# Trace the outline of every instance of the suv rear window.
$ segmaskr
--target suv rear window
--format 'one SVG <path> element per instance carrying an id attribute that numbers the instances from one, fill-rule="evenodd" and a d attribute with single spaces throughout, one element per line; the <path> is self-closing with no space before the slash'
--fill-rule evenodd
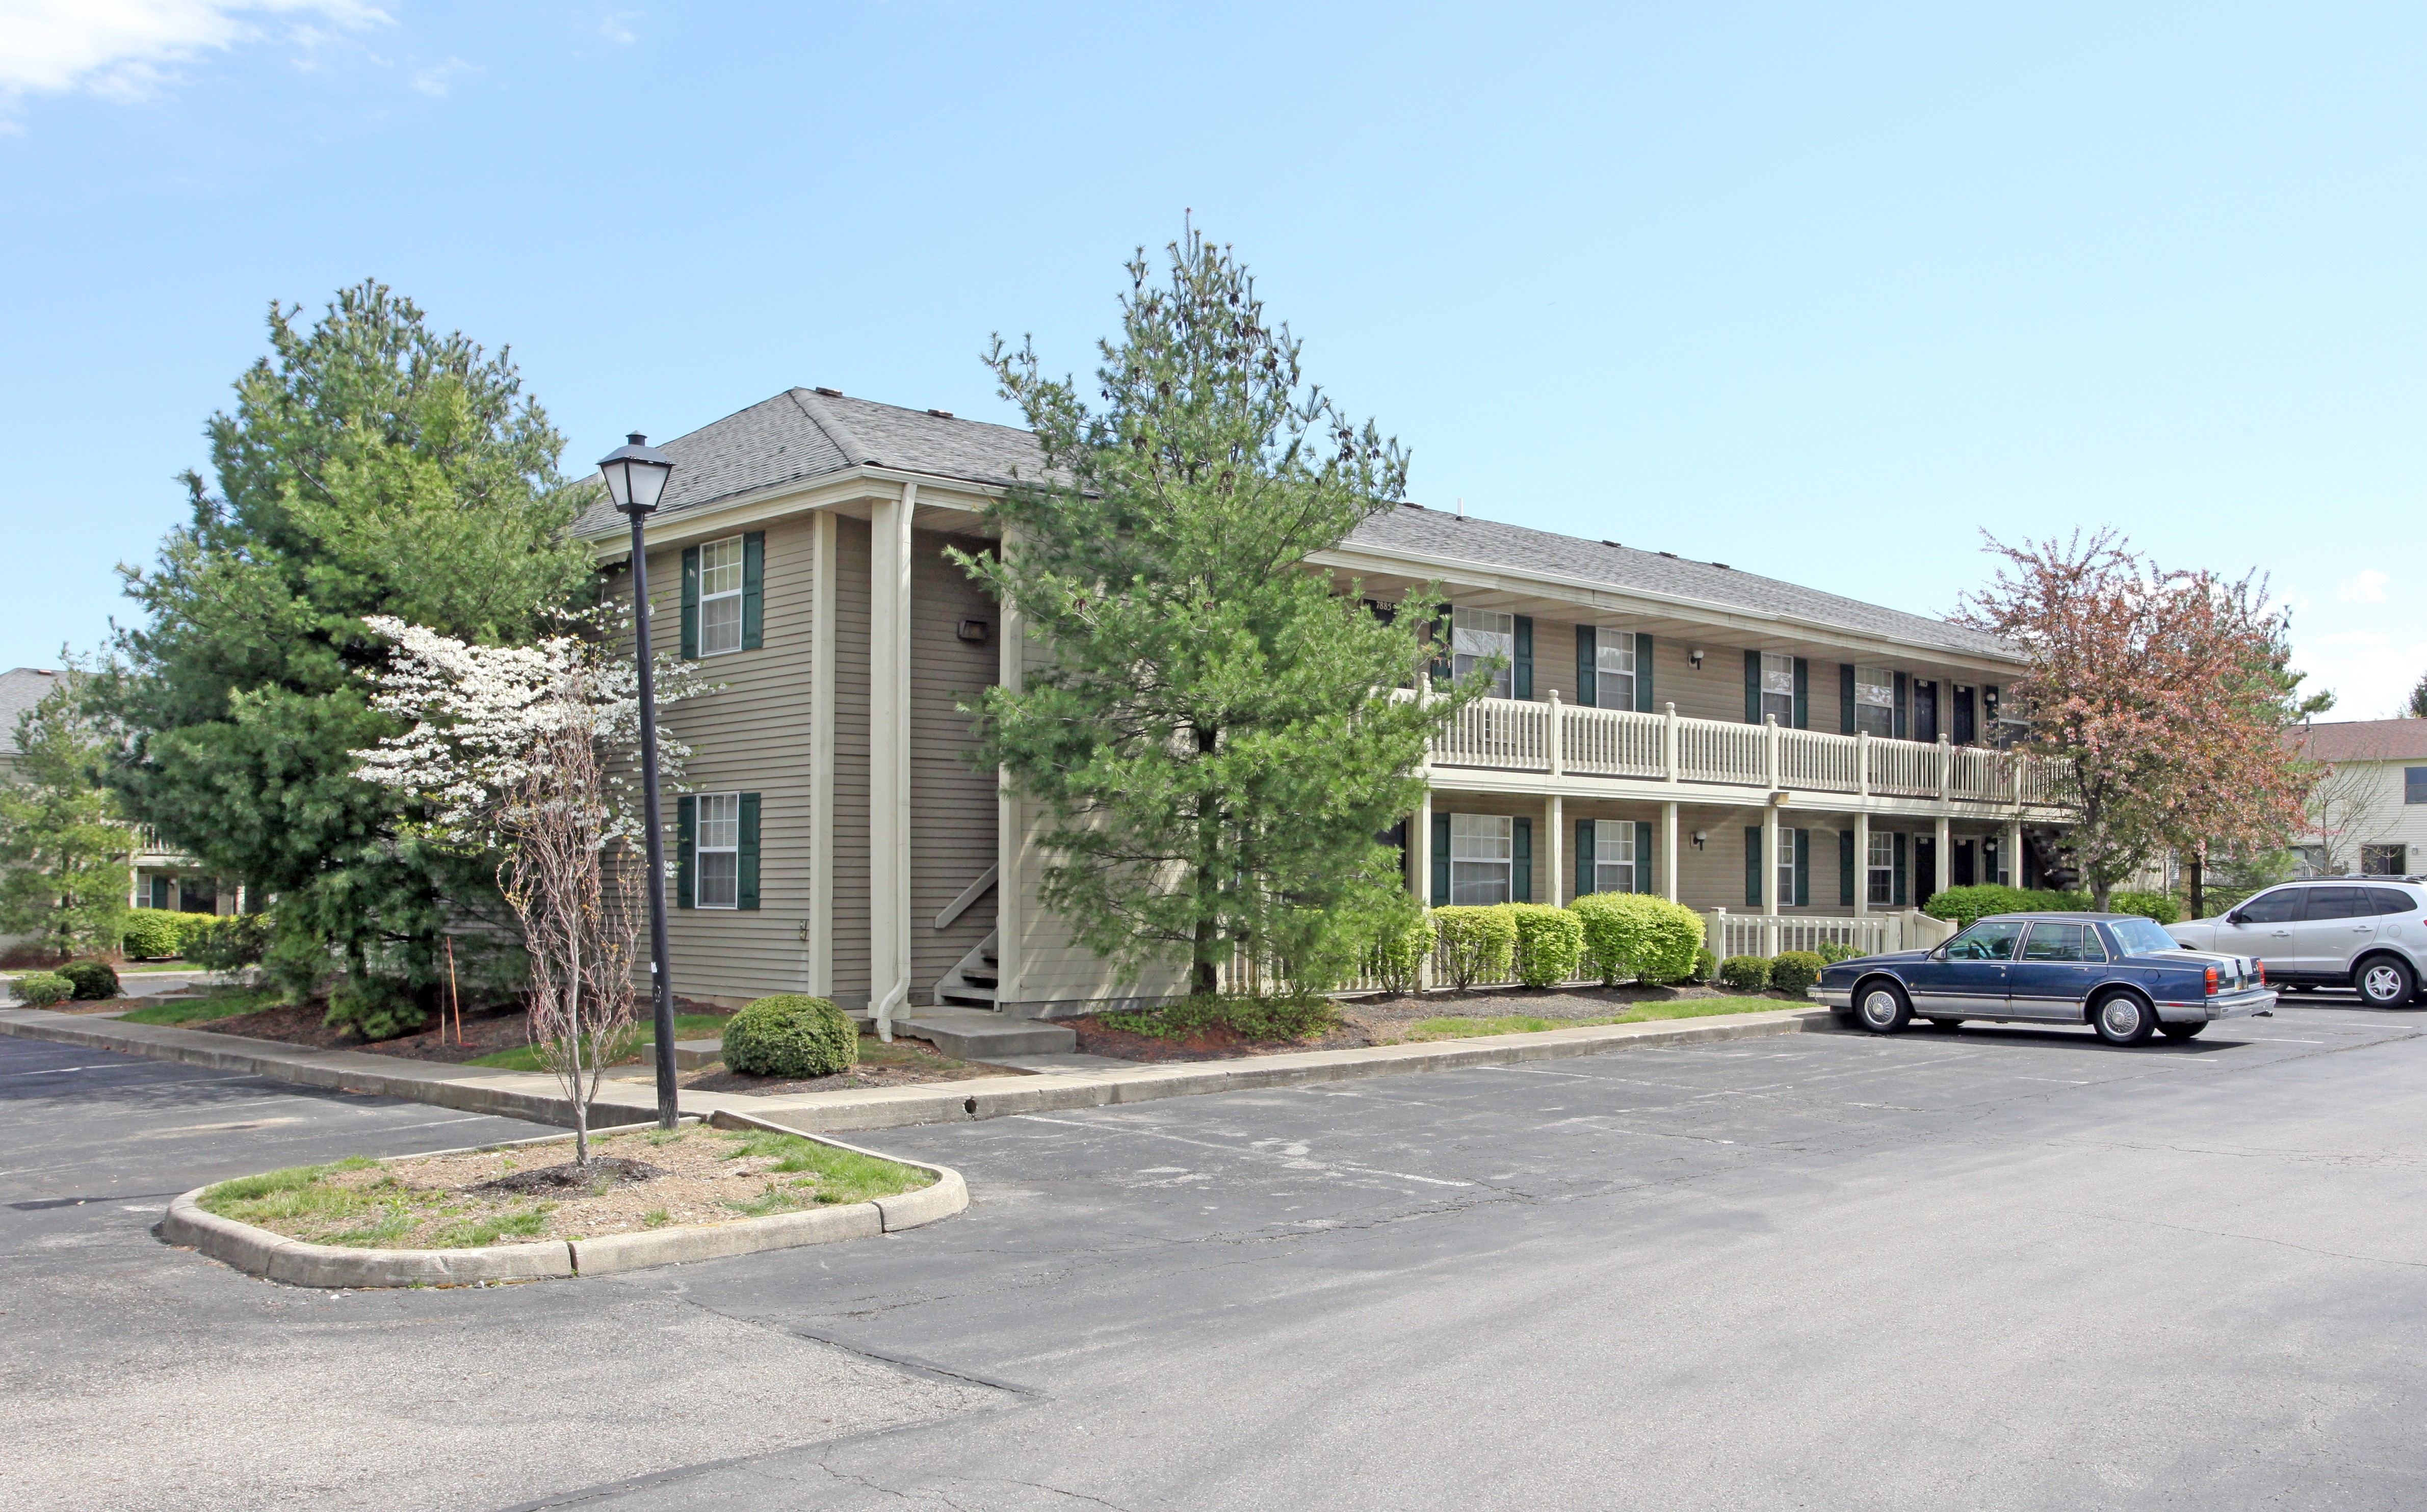
<path id="1" fill-rule="evenodd" d="M 2380 916 L 2427 911 L 2420 903 L 2406 893 L 2392 888 L 2377 887 L 2369 889 L 2372 907 L 2370 913 Z"/>

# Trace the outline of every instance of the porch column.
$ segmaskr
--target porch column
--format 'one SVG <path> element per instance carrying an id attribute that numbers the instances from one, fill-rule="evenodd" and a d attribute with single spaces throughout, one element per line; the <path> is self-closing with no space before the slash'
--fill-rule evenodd
<path id="1" fill-rule="evenodd" d="M 1854 850 L 1855 882 L 1853 910 L 1858 917 L 1869 913 L 1868 886 L 1869 818 L 1867 812 L 1858 810 L 1854 816 Z"/>
<path id="2" fill-rule="evenodd" d="M 2019 887 L 2023 886 L 2024 873 L 2022 864 L 2022 827 L 2019 819 L 2009 821 L 2003 831 L 2000 846 L 2000 867 L 2003 880 L 2010 886 Z"/>
<path id="3" fill-rule="evenodd" d="M 1673 902 L 1679 901 L 1679 879 L 1680 805 L 1676 801 L 1662 802 L 1661 896 Z"/>
<path id="4" fill-rule="evenodd" d="M 871 985 L 872 1016 L 881 1040 L 890 1042 L 892 1018 L 907 1003 L 910 991 L 910 646 L 911 541 L 918 485 L 905 482 L 899 499 L 877 501 L 872 512 L 869 719 Z"/>
<path id="5" fill-rule="evenodd" d="M 1943 816 L 1936 820 L 1931 884 L 1932 892 L 1945 891 L 1949 885 L 1951 874 L 1951 850 L 1952 842 L 1950 819 Z"/>
<path id="6" fill-rule="evenodd" d="M 1420 905 L 1430 906 L 1431 853 L 1433 793 L 1426 788 L 1412 821 L 1413 828 L 1409 846 L 1412 890 Z M 1432 967 L 1428 956 L 1419 967 L 1418 988 L 1432 986 Z"/>
<path id="7" fill-rule="evenodd" d="M 1007 769 L 998 769 L 997 1007 L 1009 1013 L 1014 1003 L 1024 1001 L 1024 962 L 1028 837 L 1024 804 L 1012 788 Z M 1008 691 L 1017 691 L 1024 687 L 1025 642 L 1024 616 L 1006 599 L 999 607 L 998 682 Z M 1006 555 L 1014 549 L 1014 540 L 1007 531 L 998 549 Z"/>
<path id="8" fill-rule="evenodd" d="M 837 672 L 837 516 L 830 511 L 820 511 L 811 516 L 811 593 L 809 745 L 811 831 L 809 919 L 806 925 L 805 972 L 807 993 L 830 998 L 834 989 L 835 811 Z"/>
<path id="9" fill-rule="evenodd" d="M 1774 805 L 1765 805 L 1760 875 L 1760 894 L 1765 917 L 1775 919 L 1783 905 L 1779 893 L 1782 827 L 1779 821 L 1779 808 Z M 1778 953 L 1777 926 L 1773 923 L 1764 923 L 1762 935 L 1762 954 L 1773 956 Z M 1775 725 L 1770 724 L 1773 754 L 1775 749 Z"/>
<path id="10" fill-rule="evenodd" d="M 1548 902 L 1553 906 L 1563 906 L 1563 837 L 1565 829 L 1562 796 L 1554 792 L 1546 801 L 1548 837 L 1546 855 L 1548 867 Z M 1553 717 L 1556 722 L 1556 693 L 1553 702 Z"/>

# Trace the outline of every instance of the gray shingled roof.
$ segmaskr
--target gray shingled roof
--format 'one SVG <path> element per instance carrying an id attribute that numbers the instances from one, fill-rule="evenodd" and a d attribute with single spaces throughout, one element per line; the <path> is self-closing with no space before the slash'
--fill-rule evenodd
<path id="1" fill-rule="evenodd" d="M 1934 646 L 1957 653 L 2012 658 L 2015 650 L 1995 635 L 1939 620 L 1871 604 L 1711 563 L 1426 509 L 1402 508 L 1365 521 L 1349 538 L 1348 546 L 1382 552 L 1400 552 L 1607 585 L 1718 608 L 1779 616 Z"/>
<path id="2" fill-rule="evenodd" d="M 660 511 L 670 515 L 786 482 L 804 482 L 859 464 L 989 485 L 1008 485 L 1015 465 L 1024 477 L 1036 477 L 1041 465 L 1034 435 L 1016 428 L 961 419 L 796 387 L 661 446 L 677 463 Z M 1600 583 L 1730 610 L 1791 618 L 1964 654 L 2012 658 L 2013 649 L 1985 632 L 1703 562 L 1424 509 L 1404 508 L 1365 522 L 1350 538 L 1350 545 Z M 603 503 L 588 512 L 575 528 L 580 535 L 605 535 L 626 528 L 621 516 Z"/>
<path id="3" fill-rule="evenodd" d="M 2406 719 L 2332 722 L 2295 727 L 2292 738 L 2313 759 L 2339 762 L 2427 759 L 2427 720 Z"/>
<path id="4" fill-rule="evenodd" d="M 0 675 L 0 756 L 13 756 L 17 753 L 16 733 L 19 718 L 59 685 L 60 675 L 57 671 L 20 667 Z"/>
<path id="5" fill-rule="evenodd" d="M 1032 478 L 1040 470 L 1034 435 L 1015 428 L 961 419 L 796 387 L 661 446 L 676 464 L 660 512 L 668 515 L 783 483 L 805 481 L 863 464 L 983 484 L 1008 485 L 1014 465 Z M 591 509 L 575 527 L 578 535 L 601 535 L 626 528 L 622 517 L 604 502 Z"/>

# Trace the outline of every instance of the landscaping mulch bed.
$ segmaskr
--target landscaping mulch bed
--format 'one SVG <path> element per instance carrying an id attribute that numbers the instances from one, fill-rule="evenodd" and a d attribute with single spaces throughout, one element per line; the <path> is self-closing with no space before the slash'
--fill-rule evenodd
<path id="1" fill-rule="evenodd" d="M 241 1179 L 211 1188 L 199 1200 L 207 1211 L 315 1244 L 389 1248 L 441 1248 L 584 1238 L 679 1225 L 717 1223 L 823 1206 L 854 1203 L 927 1186 L 933 1177 L 916 1168 L 789 1135 L 692 1127 L 593 1137 L 591 1169 L 576 1169 L 572 1142 L 392 1162 L 355 1160 Z"/>
<path id="2" fill-rule="evenodd" d="M 969 1063 L 946 1056 L 926 1042 L 899 1037 L 888 1046 L 866 1034 L 860 1040 L 860 1062 L 852 1071 L 823 1078 L 790 1080 L 744 1075 L 715 1065 L 679 1078 L 685 1089 L 773 1096 L 823 1091 L 913 1085 L 1021 1073 L 1005 1068 Z"/>
<path id="3" fill-rule="evenodd" d="M 333 1029 L 322 1024 L 326 1005 L 316 1002 L 278 1006 L 256 1013 L 195 1022 L 189 1028 L 323 1049 L 342 1049 L 438 1063 L 460 1064 L 501 1051 L 529 1046 L 528 1018 L 519 1005 L 463 1013 L 462 1044 L 456 1043 L 456 1027 L 451 1017 L 443 1026 L 436 1020 L 415 1033 L 380 1041 L 366 1041 L 349 1030 Z M 677 998 L 676 1013 L 729 1016 L 725 1009 Z"/>

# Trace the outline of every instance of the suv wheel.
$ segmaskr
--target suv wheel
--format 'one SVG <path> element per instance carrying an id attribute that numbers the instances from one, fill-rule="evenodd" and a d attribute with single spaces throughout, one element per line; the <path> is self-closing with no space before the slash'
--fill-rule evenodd
<path id="1" fill-rule="evenodd" d="M 2135 994 L 2128 992 L 2116 992 L 2100 1000 L 2093 1009 L 2092 1020 L 2098 1036 L 2109 1044 L 2120 1046 L 2137 1046 L 2148 1040 L 2156 1031 L 2158 1022 L 2154 1009 Z"/>
<path id="2" fill-rule="evenodd" d="M 1901 989 L 1891 982 L 1876 982 L 1863 987 L 1857 996 L 1855 1009 L 1856 1021 L 1864 1029 L 1876 1033 L 1893 1033 L 1902 1031 L 1912 1019 L 1911 1008 Z"/>
<path id="3" fill-rule="evenodd" d="M 2371 1007 L 2395 1008 L 2407 1004 L 2418 988 L 2416 976 L 2406 963 L 2397 957 L 2380 955 L 2364 960 L 2354 974 L 2354 986 L 2365 1002 Z"/>

